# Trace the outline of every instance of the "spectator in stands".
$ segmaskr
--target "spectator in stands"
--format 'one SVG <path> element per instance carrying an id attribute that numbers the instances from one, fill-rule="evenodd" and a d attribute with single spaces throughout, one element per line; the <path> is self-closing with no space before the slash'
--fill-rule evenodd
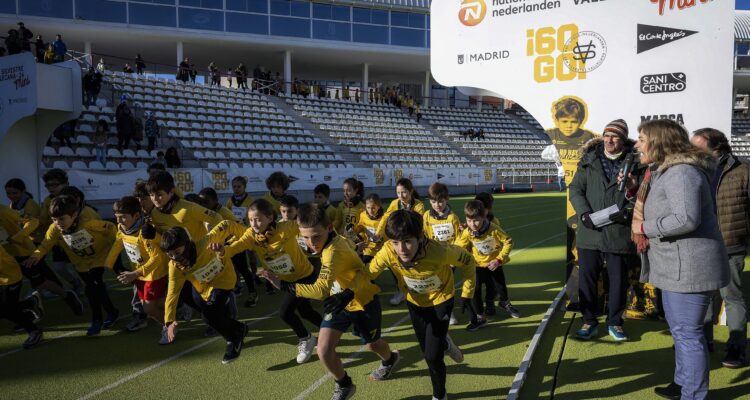
<path id="1" fill-rule="evenodd" d="M 94 68 L 90 67 L 87 72 L 82 79 L 82 86 L 84 94 L 84 105 L 88 106 L 96 104 L 97 91 L 95 86 L 96 82 L 96 76 Z"/>
<path id="2" fill-rule="evenodd" d="M 734 155 L 726 136 L 718 130 L 706 128 L 695 132 L 691 140 L 693 144 L 714 156 L 717 160 L 717 169 L 711 182 L 712 192 L 715 196 L 716 206 L 721 232 L 729 255 L 730 275 L 730 284 L 720 290 L 720 300 L 716 295 L 712 300 L 712 304 L 707 315 L 705 329 L 710 349 L 713 342 L 713 326 L 722 300 L 724 300 L 727 325 L 729 329 L 729 339 L 727 343 L 726 355 L 722 363 L 726 368 L 741 368 L 746 361 L 747 329 L 746 307 L 742 289 L 742 277 L 750 232 L 750 163 Z"/>
<path id="3" fill-rule="evenodd" d="M 229 88 L 231 88 L 233 84 L 233 78 L 235 74 L 232 68 L 231 67 L 227 69 L 228 85 Z"/>
<path id="4" fill-rule="evenodd" d="M 54 51 L 54 48 L 52 44 L 49 44 L 45 53 L 44 54 L 43 60 L 44 64 L 51 64 L 55 63 L 56 55 Z"/>
<path id="5" fill-rule="evenodd" d="M 181 168 L 181 161 L 176 148 L 174 147 L 169 147 L 166 152 L 165 157 L 166 162 L 168 168 Z"/>
<path id="6" fill-rule="evenodd" d="M 417 101 L 415 108 L 416 120 L 417 124 L 418 123 L 420 122 L 422 115 L 420 105 Z"/>
<path id="7" fill-rule="evenodd" d="M 159 136 L 160 126 L 159 128 L 158 122 L 154 113 L 149 111 L 150 112 L 146 112 L 145 131 L 146 136 L 148 141 L 147 151 L 150 152 L 155 149 L 156 144 Z"/>
<path id="8" fill-rule="evenodd" d="M 209 72 L 211 79 L 210 86 L 220 86 L 220 72 L 218 68 L 216 67 L 214 62 L 211 62 L 208 67 Z"/>
<path id="9" fill-rule="evenodd" d="M 23 22 L 19 22 L 18 25 L 19 39 L 20 37 L 21 43 L 22 51 L 27 52 L 31 52 L 31 41 L 34 36 L 32 32 L 27 28 Z"/>
<path id="10" fill-rule="evenodd" d="M 104 165 L 106 164 L 107 142 L 108 142 L 109 126 L 106 120 L 100 119 L 97 124 L 97 127 L 94 133 L 93 141 L 95 148 L 95 153 L 96 161 L 98 161 Z"/>
<path id="11" fill-rule="evenodd" d="M 7 55 L 7 51 L 4 47 L 0 47 L 0 57 L 3 57 Z"/>
<path id="12" fill-rule="evenodd" d="M 556 162 L 557 173 L 557 177 L 559 189 L 560 193 L 561 192 L 565 191 L 566 187 L 565 180 L 565 170 L 563 166 L 560 162 Z"/>
<path id="13" fill-rule="evenodd" d="M 123 69 L 123 72 L 127 74 L 132 74 L 135 72 L 131 66 L 127 63 L 126 63 Z"/>
<path id="14" fill-rule="evenodd" d="M 63 62 L 65 58 L 65 54 L 67 53 L 67 47 L 65 43 L 64 43 L 60 34 L 56 34 L 56 39 L 53 43 L 53 49 L 55 53 L 55 62 Z"/>
<path id="15" fill-rule="evenodd" d="M 133 119 L 134 127 L 133 132 L 133 136 L 132 138 L 135 143 L 137 152 L 141 149 L 141 143 L 144 138 L 144 123 L 142 118 L 138 116 L 137 117 L 134 112 Z"/>
<path id="16" fill-rule="evenodd" d="M 414 104 L 414 100 L 412 96 L 410 95 L 408 95 L 406 100 L 406 104 L 408 108 L 409 117 L 412 117 L 414 113 L 415 109 Z"/>
<path id="17" fill-rule="evenodd" d="M 178 71 L 176 78 L 179 81 L 181 81 L 186 84 L 189 78 L 189 74 L 190 66 L 188 58 L 186 58 L 179 64 Z"/>
<path id="18" fill-rule="evenodd" d="M 162 151 L 158 151 L 157 154 L 156 158 L 153 163 L 155 164 L 166 165 L 166 161 L 164 152 Z"/>
<path id="19" fill-rule="evenodd" d="M 194 64 L 190 64 L 189 75 L 190 80 L 192 83 L 196 83 L 196 79 L 198 74 L 198 71 Z"/>
<path id="20" fill-rule="evenodd" d="M 102 57 L 100 59 L 96 67 L 96 69 L 100 74 L 104 74 L 106 71 L 106 65 Z"/>
<path id="21" fill-rule="evenodd" d="M 71 139 L 75 132 L 75 128 L 78 120 L 71 120 L 64 123 L 57 127 L 53 133 L 53 136 L 57 138 L 60 142 L 60 145 L 63 146 L 72 147 Z"/>
<path id="22" fill-rule="evenodd" d="M 121 153 L 124 148 L 128 148 L 133 137 L 135 127 L 132 109 L 129 107 L 126 96 L 122 96 L 121 101 L 116 110 L 116 123 L 118 142 L 118 149 Z"/>
<path id="23" fill-rule="evenodd" d="M 8 29 L 8 35 L 5 39 L 5 45 L 8 51 L 8 55 L 12 55 L 19 54 L 22 50 L 22 45 L 19 33 L 16 29 Z"/>
<path id="24" fill-rule="evenodd" d="M 651 120 L 641 124 L 636 147 L 640 153 L 640 163 L 649 165 L 639 189 L 636 178 L 629 175 L 626 185 L 631 194 L 638 190 L 632 221 L 632 237 L 640 253 L 644 253 L 641 277 L 641 282 L 649 282 L 662 291 L 663 308 L 674 341 L 676 365 L 672 383 L 665 387 L 654 388 L 657 394 L 665 398 L 705 399 L 709 389 L 709 355 L 703 325 L 712 293 L 729 284 L 729 267 L 727 253 L 716 217 L 710 180 L 714 173 L 712 157 L 690 143 L 687 132 L 676 122 L 669 120 Z"/>
<path id="25" fill-rule="evenodd" d="M 244 63 L 240 63 L 236 69 L 235 70 L 237 77 L 238 88 L 242 88 L 244 90 L 248 89 L 247 82 L 248 72 L 246 66 L 244 66 Z"/>
<path id="26" fill-rule="evenodd" d="M 138 53 L 135 59 L 135 61 L 136 71 L 138 75 L 143 75 L 146 67 L 146 65 L 142 58 L 140 53 Z"/>
<path id="27" fill-rule="evenodd" d="M 44 62 L 44 54 L 47 47 L 47 44 L 43 41 L 42 36 L 43 35 L 37 35 L 35 42 L 35 55 L 37 62 Z"/>

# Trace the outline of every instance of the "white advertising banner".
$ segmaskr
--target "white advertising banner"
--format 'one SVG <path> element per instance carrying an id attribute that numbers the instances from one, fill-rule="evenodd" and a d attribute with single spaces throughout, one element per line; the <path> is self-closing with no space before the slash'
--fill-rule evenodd
<path id="1" fill-rule="evenodd" d="M 10 127 L 22 118 L 32 115 L 36 111 L 37 99 L 36 62 L 31 53 L 23 53 L 18 55 L 8 56 L 0 58 L 0 142 L 2 142 Z"/>

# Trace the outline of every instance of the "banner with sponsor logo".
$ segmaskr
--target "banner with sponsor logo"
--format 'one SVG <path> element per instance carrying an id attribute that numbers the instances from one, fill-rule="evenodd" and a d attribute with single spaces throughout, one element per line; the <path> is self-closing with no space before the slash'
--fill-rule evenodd
<path id="1" fill-rule="evenodd" d="M 10 127 L 22 118 L 32 115 L 36 111 L 37 99 L 36 62 L 31 53 L 23 53 L 18 55 L 3 57 L 0 61 L 0 142 L 2 142 Z"/>

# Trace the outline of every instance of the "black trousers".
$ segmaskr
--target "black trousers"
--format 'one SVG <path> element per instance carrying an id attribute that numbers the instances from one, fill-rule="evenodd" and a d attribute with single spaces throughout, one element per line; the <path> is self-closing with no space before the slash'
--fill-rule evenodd
<path id="1" fill-rule="evenodd" d="M 446 336 L 448 332 L 450 315 L 455 301 L 452 299 L 432 307 L 420 307 L 410 302 L 407 303 L 412 324 L 428 367 L 432 383 L 433 397 L 441 399 L 446 395 L 446 379 L 447 373 L 443 355 L 448 346 Z"/>
<path id="2" fill-rule="evenodd" d="M 124 148 L 125 149 L 129 148 L 131 139 L 130 135 L 125 136 L 121 135 L 118 135 L 118 145 L 117 147 L 120 152 L 122 152 Z"/>
<path id="3" fill-rule="evenodd" d="M 487 268 L 476 268 L 476 283 L 474 295 L 474 305 L 478 314 L 484 314 L 485 308 L 485 304 L 489 307 L 494 305 L 494 299 L 499 292 L 499 298 L 501 302 L 505 302 L 509 300 L 505 275 L 502 267 L 498 267 L 495 271 L 491 271 Z M 482 286 L 486 286 L 486 291 L 484 296 L 482 296 Z"/>
<path id="4" fill-rule="evenodd" d="M 192 295 L 193 301 L 198 307 L 210 326 L 218 332 L 228 341 L 235 343 L 242 340 L 243 324 L 236 320 L 232 316 L 232 308 L 229 302 L 233 302 L 233 298 L 231 290 L 219 289 L 213 289 L 208 300 L 204 300 L 196 290 L 192 287 Z"/>
<path id="5" fill-rule="evenodd" d="M 57 276 L 46 263 L 44 259 L 41 259 L 37 264 L 29 268 L 23 267 L 21 271 L 24 277 L 30 280 L 32 288 L 36 288 L 46 281 L 51 281 L 58 284 L 61 288 L 63 285 Z M 27 257 L 15 257 L 16 261 L 21 265 L 29 258 Z"/>
<path id="6" fill-rule="evenodd" d="M 84 292 L 89 301 L 92 315 L 92 321 L 96 321 L 100 322 L 103 320 L 102 309 L 109 314 L 115 313 L 117 311 L 108 294 L 107 287 L 103 280 L 104 267 L 97 267 L 85 272 L 78 272 L 85 285 Z"/>
<path id="7" fill-rule="evenodd" d="M 300 339 L 308 337 L 310 333 L 301 321 L 300 316 L 319 328 L 322 322 L 322 316 L 313 308 L 309 299 L 301 298 L 297 297 L 295 293 L 289 292 L 283 292 L 284 296 L 281 303 L 280 312 L 281 319 L 290 326 L 295 333 Z"/>
<path id="8" fill-rule="evenodd" d="M 32 332 L 40 329 L 33 322 L 33 318 L 31 313 L 24 311 L 33 307 L 33 302 L 29 298 L 20 302 L 20 296 L 22 281 L 12 285 L 4 285 L 0 286 L 0 319 L 7 319 L 16 324 L 21 326 L 26 332 Z"/>
<path id="9" fill-rule="evenodd" d="M 248 261 L 248 256 L 255 257 L 255 254 L 246 254 L 249 252 L 243 252 L 236 255 L 231 258 L 233 265 L 237 274 L 242 276 L 248 289 L 249 293 L 256 293 L 255 283 L 255 279 L 254 275 L 250 269 L 250 265 Z M 238 285 L 239 283 L 239 277 L 238 279 Z"/>
<path id="10" fill-rule="evenodd" d="M 623 320 L 622 315 L 625 309 L 628 280 L 627 277 L 626 256 L 617 254 L 605 253 L 599 251 L 578 248 L 579 264 L 579 303 L 584 323 L 591 325 L 597 325 L 597 318 L 599 305 L 598 298 L 598 279 L 606 262 L 607 271 L 609 280 L 608 309 L 608 316 L 607 325 L 612 326 L 623 326 Z"/>
<path id="11" fill-rule="evenodd" d="M 147 137 L 148 140 L 147 151 L 150 152 L 155 149 L 157 137 L 149 137 L 151 136 Z"/>

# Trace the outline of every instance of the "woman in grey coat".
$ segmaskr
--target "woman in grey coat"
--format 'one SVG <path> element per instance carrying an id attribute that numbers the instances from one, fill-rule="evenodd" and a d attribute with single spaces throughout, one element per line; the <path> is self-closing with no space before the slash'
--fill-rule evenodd
<path id="1" fill-rule="evenodd" d="M 726 251 L 716 218 L 709 181 L 713 173 L 713 162 L 711 157 L 690 143 L 687 131 L 680 125 L 670 120 L 645 121 L 639 128 L 639 138 L 635 148 L 640 152 L 640 162 L 650 166 L 638 191 L 632 226 L 632 235 L 643 260 L 641 281 L 650 283 L 662 290 L 664 312 L 675 343 L 676 361 L 674 380 L 669 386 L 655 389 L 656 394 L 669 399 L 704 399 L 708 393 L 709 379 L 709 354 L 703 330 L 703 322 L 712 293 L 727 285 L 730 279 Z M 629 179 L 628 188 L 634 192 L 636 188 L 635 180 Z"/>

